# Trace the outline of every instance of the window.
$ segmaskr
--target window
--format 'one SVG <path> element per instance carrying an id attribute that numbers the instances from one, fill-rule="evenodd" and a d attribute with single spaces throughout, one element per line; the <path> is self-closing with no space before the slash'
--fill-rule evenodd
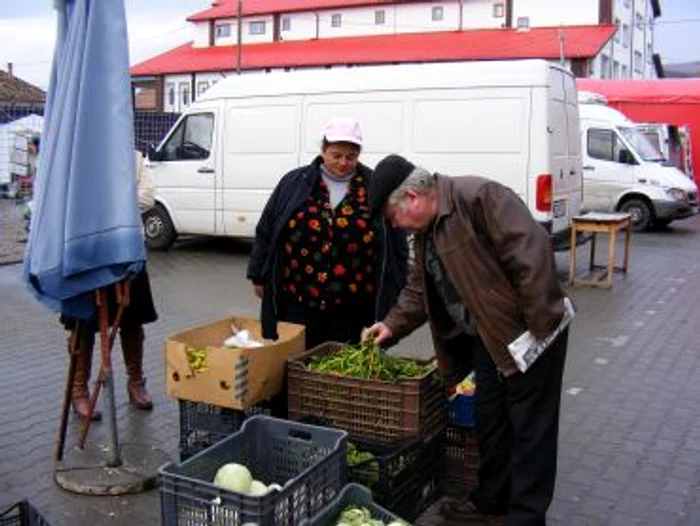
<path id="1" fill-rule="evenodd" d="M 600 78 L 610 78 L 610 58 L 606 55 L 601 55 L 600 68 Z"/>
<path id="2" fill-rule="evenodd" d="M 190 86 L 189 81 L 185 83 L 179 83 L 180 101 L 181 107 L 183 108 L 189 105 L 190 101 Z"/>
<path id="3" fill-rule="evenodd" d="M 197 94 L 200 95 L 204 93 L 208 88 L 209 86 L 209 82 L 207 81 L 199 81 L 197 85 Z"/>
<path id="4" fill-rule="evenodd" d="M 253 21 L 249 23 L 249 35 L 261 35 L 265 34 L 266 30 L 266 21 Z"/>
<path id="5" fill-rule="evenodd" d="M 636 13 L 635 18 L 635 23 L 637 28 L 641 30 L 643 29 L 644 21 L 643 17 L 640 13 Z"/>
<path id="6" fill-rule="evenodd" d="M 624 47 L 629 47 L 630 39 L 630 29 L 628 24 L 623 24 L 622 29 L 622 38 Z"/>
<path id="7" fill-rule="evenodd" d="M 621 77 L 620 76 L 620 64 L 618 60 L 614 60 L 613 63 L 613 68 L 612 77 L 616 79 Z"/>
<path id="8" fill-rule="evenodd" d="M 283 16 L 281 22 L 281 30 L 284 31 L 290 31 L 291 29 L 291 18 L 288 16 Z"/>
<path id="9" fill-rule="evenodd" d="M 175 104 L 175 84 L 173 83 L 168 83 L 167 86 L 167 96 L 168 106 L 173 107 Z"/>
<path id="10" fill-rule="evenodd" d="M 444 17 L 444 10 L 442 6 L 435 6 L 433 7 L 432 8 L 432 21 L 442 21 Z"/>
<path id="11" fill-rule="evenodd" d="M 519 29 L 525 29 L 529 28 L 530 24 L 529 23 L 529 17 L 518 17 L 516 23 L 516 27 Z"/>
<path id="12" fill-rule="evenodd" d="M 621 22 L 619 18 L 616 18 L 615 21 L 616 30 L 614 38 L 614 42 L 619 43 L 620 41 L 620 34 L 621 30 L 620 28 Z"/>
<path id="13" fill-rule="evenodd" d="M 375 11 L 375 25 L 384 25 L 385 23 L 385 10 L 379 10 Z"/>
<path id="14" fill-rule="evenodd" d="M 623 64 L 621 67 L 621 77 L 623 78 L 627 78 L 629 77 L 628 70 L 628 66 Z"/>
<path id="15" fill-rule="evenodd" d="M 634 54 L 634 70 L 637 72 L 641 73 L 643 70 L 643 56 L 641 52 L 639 51 L 635 51 Z"/>
<path id="16" fill-rule="evenodd" d="M 331 17 L 331 27 L 341 27 L 342 21 L 341 14 L 333 14 Z"/>
<path id="17" fill-rule="evenodd" d="M 231 36 L 231 24 L 221 24 L 216 26 L 216 38 L 226 38 Z"/>
<path id="18" fill-rule="evenodd" d="M 623 5 L 625 6 L 623 7 L 629 8 L 631 3 L 631 0 L 624 0 Z"/>
<path id="19" fill-rule="evenodd" d="M 177 128 L 168 139 L 162 150 L 165 161 L 188 160 L 196 160 L 207 159 L 210 154 L 214 119 L 213 114 L 208 113 L 190 115 L 181 121 Z"/>
<path id="20" fill-rule="evenodd" d="M 587 135 L 587 147 L 588 155 L 592 158 L 612 162 L 620 162 L 621 158 L 626 156 L 631 157 L 629 150 L 622 143 L 614 131 L 605 129 L 589 129 Z M 623 150 L 627 154 L 620 155 Z"/>
<path id="21" fill-rule="evenodd" d="M 648 42 L 647 45 L 647 62 L 651 63 L 653 58 L 653 46 L 651 42 Z"/>
<path id="22" fill-rule="evenodd" d="M 496 18 L 503 18 L 505 15 L 505 11 L 504 4 L 502 3 L 496 3 L 494 4 L 493 5 L 493 17 Z"/>

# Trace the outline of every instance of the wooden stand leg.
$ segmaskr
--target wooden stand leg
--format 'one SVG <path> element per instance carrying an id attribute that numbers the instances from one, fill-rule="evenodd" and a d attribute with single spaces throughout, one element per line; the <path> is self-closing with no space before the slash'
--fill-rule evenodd
<path id="1" fill-rule="evenodd" d="M 616 243 L 617 233 L 617 229 L 612 229 L 609 233 L 609 259 L 608 264 L 607 287 L 612 289 L 612 283 L 615 267 L 615 263 L 614 252 Z"/>
<path id="2" fill-rule="evenodd" d="M 630 238 L 631 234 L 631 222 L 629 222 L 625 230 L 625 244 L 624 257 L 623 271 L 626 275 L 628 271 L 629 257 Z"/>
<path id="3" fill-rule="evenodd" d="M 595 268 L 596 247 L 597 233 L 593 231 L 592 235 L 591 246 L 590 250 L 589 271 L 592 272 Z"/>
<path id="4" fill-rule="evenodd" d="M 575 279 L 576 265 L 576 253 L 577 247 L 576 243 L 577 233 L 575 225 L 572 225 L 570 232 L 570 253 L 569 276 L 569 284 L 573 285 Z"/>

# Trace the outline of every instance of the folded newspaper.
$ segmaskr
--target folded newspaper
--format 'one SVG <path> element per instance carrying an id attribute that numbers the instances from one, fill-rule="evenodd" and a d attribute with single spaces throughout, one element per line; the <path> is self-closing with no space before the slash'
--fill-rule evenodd
<path id="1" fill-rule="evenodd" d="M 539 357 L 542 353 L 552 342 L 570 323 L 575 315 L 575 311 L 569 297 L 564 297 L 565 308 L 565 312 L 561 322 L 552 333 L 542 340 L 537 340 L 529 330 L 525 332 L 508 345 L 508 349 L 518 368 L 522 373 L 526 372 L 529 368 Z"/>

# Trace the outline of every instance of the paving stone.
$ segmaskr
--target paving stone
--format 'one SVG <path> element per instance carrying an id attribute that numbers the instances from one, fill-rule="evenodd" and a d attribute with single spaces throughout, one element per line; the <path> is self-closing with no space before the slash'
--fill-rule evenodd
<path id="1" fill-rule="evenodd" d="M 700 395 L 697 314 L 700 308 L 700 217 L 674 224 L 666 231 L 632 235 L 630 272 L 625 278 L 616 274 L 613 291 L 579 288 L 570 290 L 579 312 L 572 326 L 563 389 L 581 388 L 576 397 L 565 392 L 562 397 L 558 478 L 548 523 L 556 526 L 643 525 L 700 525 Z M 0 370 L 0 494 L 0 505 L 29 497 L 54 526 L 105 524 L 123 526 L 160 524 L 159 491 L 115 498 L 98 498 L 68 494 L 52 484 L 53 459 L 66 367 L 65 334 L 54 315 L 36 302 L 18 280 L 19 266 L 0 266 L 0 324 L 2 331 L 0 354 L 6 366 Z M 130 408 L 124 388 L 124 370 L 118 346 L 114 352 L 115 392 L 120 439 L 158 446 L 176 459 L 178 436 L 177 405 L 166 396 L 162 344 L 166 335 L 233 314 L 256 317 L 260 306 L 244 276 L 250 244 L 225 240 L 197 240 L 180 243 L 168 252 L 149 254 L 149 270 L 160 320 L 146 327 L 145 370 L 156 407 L 150 415 Z M 416 357 L 428 356 L 431 346 L 428 332 L 423 328 L 397 346 L 396 353 Z M 434 508 L 418 522 L 424 526 L 441 524 Z M 105 423 L 92 426 L 89 441 L 104 438 Z M 74 444 L 79 427 L 72 417 L 68 430 L 68 444 Z M 555 256 L 563 278 L 568 268 L 568 253 Z M 588 253 L 579 251 L 582 267 Z"/>

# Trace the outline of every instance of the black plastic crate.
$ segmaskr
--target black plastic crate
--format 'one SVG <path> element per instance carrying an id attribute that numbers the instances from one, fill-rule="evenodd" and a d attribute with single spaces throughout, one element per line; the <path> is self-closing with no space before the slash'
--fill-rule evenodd
<path id="1" fill-rule="evenodd" d="M 166 526 L 241 526 L 246 523 L 256 523 L 260 526 L 295 526 L 318 511 L 338 494 L 345 477 L 347 432 L 256 415 L 246 420 L 239 431 L 181 463 L 173 463 L 160 467 L 162 524 Z M 249 468 L 254 478 L 268 484 L 275 482 L 284 487 L 281 491 L 273 491 L 261 497 L 251 497 L 218 488 L 212 482 L 219 467 L 230 462 L 242 463 Z"/>
<path id="2" fill-rule="evenodd" d="M 407 520 L 415 520 L 439 495 L 439 479 L 443 468 L 444 448 L 444 433 L 440 432 L 426 439 L 412 439 L 388 446 L 383 444 L 349 439 L 357 450 L 371 453 L 374 457 L 352 466 L 348 464 L 348 481 L 363 485 L 372 491 L 374 501 Z"/>
<path id="3" fill-rule="evenodd" d="M 257 406 L 246 412 L 205 403 L 183 400 L 179 400 L 180 439 L 179 444 L 180 460 L 183 461 L 200 452 L 236 432 L 240 429 L 243 423 L 247 418 L 256 414 L 270 414 L 269 408 L 265 406 Z"/>
<path id="4" fill-rule="evenodd" d="M 11 506 L 0 513 L 0 526 L 50 526 L 49 522 L 25 499 Z"/>
<path id="5" fill-rule="evenodd" d="M 387 523 L 394 521 L 401 520 L 398 516 L 374 502 L 370 491 L 362 485 L 351 483 L 343 487 L 339 495 L 318 513 L 308 520 L 302 521 L 301 526 L 335 526 L 338 522 L 338 517 L 345 508 L 349 506 L 355 506 L 367 508 L 371 513 L 373 519 L 377 519 Z"/>

